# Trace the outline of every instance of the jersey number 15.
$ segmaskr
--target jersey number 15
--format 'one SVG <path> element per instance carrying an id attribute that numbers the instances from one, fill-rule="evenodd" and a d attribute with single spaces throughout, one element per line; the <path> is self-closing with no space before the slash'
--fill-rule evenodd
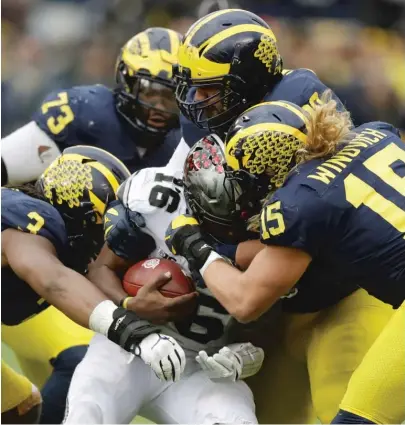
<path id="1" fill-rule="evenodd" d="M 357 208 L 363 205 L 369 208 L 389 223 L 401 233 L 405 233 L 405 211 L 400 208 L 391 201 L 383 196 L 367 183 L 362 180 L 353 174 L 349 174 L 344 181 L 346 196 L 347 201 Z M 380 151 L 374 154 L 363 163 L 365 167 L 401 195 L 405 197 L 405 178 L 396 174 L 392 167 L 394 163 L 398 162 L 405 163 L 405 151 L 392 142 Z"/>

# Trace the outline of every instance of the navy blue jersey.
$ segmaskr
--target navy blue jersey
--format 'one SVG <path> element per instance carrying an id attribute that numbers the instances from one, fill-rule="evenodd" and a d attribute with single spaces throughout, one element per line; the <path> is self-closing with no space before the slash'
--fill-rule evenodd
<path id="1" fill-rule="evenodd" d="M 15 229 L 24 232 L 39 235 L 49 240 L 55 248 L 58 255 L 62 260 L 67 250 L 68 243 L 67 234 L 63 220 L 55 208 L 48 203 L 31 197 L 19 191 L 10 189 L 2 188 L 1 193 L 2 204 L 1 213 L 1 219 L 2 231 L 9 229 Z M 23 281 L 12 271 L 10 267 L 2 268 L 2 322 L 8 325 L 15 325 L 46 308 L 50 305 L 45 301 L 28 285 Z"/>
<path id="2" fill-rule="evenodd" d="M 356 136 L 335 155 L 327 160 L 312 160 L 297 167 L 289 176 L 284 184 L 264 206 L 261 218 L 261 241 L 266 244 L 299 248 L 309 253 L 315 262 L 322 262 L 328 271 L 342 281 L 346 279 L 356 282 L 374 296 L 397 307 L 405 300 L 405 146 L 395 128 L 386 123 L 372 121 L 355 129 Z"/>
<path id="3" fill-rule="evenodd" d="M 180 140 L 180 129 L 172 130 L 167 134 L 163 143 L 141 157 L 136 146 L 136 138 L 141 136 L 141 133 L 131 126 L 116 110 L 115 93 L 104 85 L 93 85 L 91 86 L 78 86 L 66 90 L 54 91 L 48 95 L 33 118 L 36 123 L 57 145 L 61 151 L 70 146 L 82 144 L 101 148 L 111 153 L 121 160 L 132 173 L 142 168 L 163 166 L 167 164 Z"/>
<path id="4" fill-rule="evenodd" d="M 263 100 L 264 102 L 277 101 L 288 101 L 296 104 L 307 110 L 310 109 L 318 103 L 321 96 L 328 87 L 321 82 L 314 72 L 308 69 L 298 69 L 294 70 L 283 70 L 283 77 L 280 82 L 275 85 L 271 91 L 267 93 Z M 188 120 L 182 115 L 180 121 L 183 136 L 186 142 L 189 146 L 193 146 L 198 140 L 210 133 L 210 131 L 198 128 L 195 124 Z M 344 109 L 343 104 L 336 95 L 332 95 L 338 104 L 338 109 Z"/>

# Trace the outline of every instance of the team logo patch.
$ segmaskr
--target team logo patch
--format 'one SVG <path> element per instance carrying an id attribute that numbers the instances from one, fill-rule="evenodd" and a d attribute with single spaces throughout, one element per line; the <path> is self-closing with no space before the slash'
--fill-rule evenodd
<path id="1" fill-rule="evenodd" d="M 150 268 L 154 269 L 160 264 L 160 260 L 158 259 L 148 259 L 150 260 L 146 260 L 142 265 L 142 267 L 149 269 Z"/>
<path id="2" fill-rule="evenodd" d="M 48 147 L 50 146 L 40 145 L 37 150 L 39 159 L 40 159 L 43 164 L 47 158 L 45 158 L 49 155 L 45 154 L 52 148 Z"/>

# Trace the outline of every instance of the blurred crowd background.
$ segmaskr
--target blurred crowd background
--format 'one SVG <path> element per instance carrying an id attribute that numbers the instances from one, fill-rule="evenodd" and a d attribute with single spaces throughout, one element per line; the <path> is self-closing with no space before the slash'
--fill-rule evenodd
<path id="1" fill-rule="evenodd" d="M 386 120 L 405 130 L 405 0 L 109 0 L 2 0 L 2 85 L 2 137 L 29 120 L 45 95 L 51 90 L 75 85 L 102 83 L 113 87 L 115 61 L 122 44 L 134 34 L 150 26 L 165 26 L 184 33 L 197 18 L 219 8 L 240 7 L 257 13 L 271 25 L 276 35 L 286 68 L 310 68 L 345 101 L 357 125 L 372 120 Z"/>

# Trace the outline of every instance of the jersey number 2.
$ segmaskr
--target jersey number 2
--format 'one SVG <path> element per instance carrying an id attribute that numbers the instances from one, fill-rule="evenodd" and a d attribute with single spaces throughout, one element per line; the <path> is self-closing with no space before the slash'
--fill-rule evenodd
<path id="1" fill-rule="evenodd" d="M 41 109 L 43 114 L 46 114 L 50 108 L 56 107 L 60 107 L 61 114 L 55 117 L 48 118 L 47 123 L 48 127 L 52 134 L 56 135 L 62 132 L 65 127 L 74 120 L 74 115 L 72 110 L 68 103 L 68 97 L 67 92 L 62 92 L 58 94 L 58 100 L 50 101 L 43 104 Z"/>
<path id="2" fill-rule="evenodd" d="M 380 194 L 371 186 L 353 174 L 349 174 L 344 181 L 346 196 L 347 201 L 357 208 L 364 205 L 380 216 L 400 232 L 405 234 L 405 211 L 400 208 L 391 201 Z M 383 149 L 367 159 L 364 163 L 365 167 L 376 175 L 389 186 L 405 197 L 405 177 L 401 177 L 393 171 L 392 166 L 394 163 L 399 161 L 405 163 L 405 150 L 403 150 L 393 143 L 391 143 Z"/>

